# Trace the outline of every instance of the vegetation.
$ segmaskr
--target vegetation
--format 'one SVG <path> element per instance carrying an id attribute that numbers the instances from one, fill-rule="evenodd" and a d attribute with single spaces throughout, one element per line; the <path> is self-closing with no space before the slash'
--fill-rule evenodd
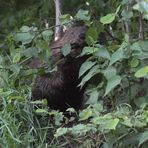
<path id="1" fill-rule="evenodd" d="M 4 1 L 0 0 L 1 4 L 0 15 L 1 22 L 0 23 L 0 112 L 0 147 L 10 148 L 11 147 L 15 148 L 22 147 L 35 147 L 39 148 L 46 147 L 83 147 L 124 148 L 146 148 L 148 143 L 148 50 L 148 0 L 124 0 L 120 1 L 112 0 L 86 0 L 73 1 L 71 0 L 62 0 L 63 8 L 63 14 L 60 19 L 63 25 L 71 26 L 71 16 L 82 21 L 89 27 L 86 37 L 87 45 L 83 50 L 80 56 L 87 55 L 91 57 L 80 67 L 79 76 L 83 78 L 79 86 L 83 87 L 88 82 L 88 86 L 86 92 L 87 99 L 85 101 L 83 109 L 77 112 L 72 108 L 68 109 L 70 116 L 66 117 L 64 113 L 52 110 L 48 108 L 46 99 L 34 101 L 31 98 L 31 87 L 33 86 L 35 77 L 39 73 L 51 73 L 55 67 L 51 67 L 51 52 L 49 48 L 49 43 L 53 40 L 54 26 L 54 2 L 51 0 L 32 0 L 28 1 L 22 0 L 6 0 Z M 46 69 L 30 69 L 24 64 L 33 57 L 39 57 L 49 65 Z M 70 52 L 69 47 L 65 46 L 62 51 L 65 56 Z M 30 84 L 30 78 L 32 81 Z"/>

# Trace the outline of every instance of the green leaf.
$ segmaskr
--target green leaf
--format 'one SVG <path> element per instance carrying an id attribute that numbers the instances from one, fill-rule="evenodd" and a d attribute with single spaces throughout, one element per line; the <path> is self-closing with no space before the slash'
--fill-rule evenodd
<path id="1" fill-rule="evenodd" d="M 115 75 L 115 76 L 108 80 L 106 88 L 105 95 L 106 95 L 117 86 L 117 85 L 121 83 L 121 77 L 117 75 Z"/>
<path id="2" fill-rule="evenodd" d="M 18 42 L 22 42 L 22 44 L 26 44 L 31 43 L 32 40 L 34 36 L 29 33 L 17 33 L 15 37 L 15 40 Z"/>
<path id="3" fill-rule="evenodd" d="M 143 17 L 147 20 L 148 20 L 148 13 L 146 13 L 146 15 L 145 13 Z"/>
<path id="4" fill-rule="evenodd" d="M 104 24 L 103 25 L 112 23 L 115 19 L 116 14 L 115 13 L 111 13 L 109 14 L 105 15 L 107 16 L 101 17 L 100 22 Z"/>
<path id="5" fill-rule="evenodd" d="M 21 26 L 20 32 L 15 35 L 15 40 L 18 42 L 22 42 L 22 44 L 26 44 L 31 43 L 32 39 L 35 37 L 37 29 L 38 28 L 34 27 L 23 26 L 22 28 Z"/>
<path id="6" fill-rule="evenodd" d="M 78 120 L 82 121 L 86 120 L 90 117 L 92 116 L 92 112 L 91 108 L 88 108 L 86 109 L 81 112 L 80 113 L 79 115 L 80 119 Z"/>
<path id="7" fill-rule="evenodd" d="M 93 27 L 89 28 L 86 34 L 86 41 L 88 45 L 91 45 L 92 43 L 92 39 L 94 43 L 96 40 L 97 42 L 98 34 L 97 29 Z M 90 38 L 91 36 L 91 40 Z"/>
<path id="8" fill-rule="evenodd" d="M 65 15 L 61 15 L 60 18 L 60 23 L 63 25 L 71 21 L 70 19 L 70 15 L 68 14 L 63 14 Z"/>
<path id="9" fill-rule="evenodd" d="M 77 125 L 72 127 L 71 130 L 72 134 L 75 135 L 79 135 L 77 136 L 82 135 L 84 135 L 82 136 L 86 135 L 87 132 L 93 129 L 93 127 L 88 124 L 87 125 L 83 124 L 77 124 Z"/>
<path id="10" fill-rule="evenodd" d="M 121 14 L 123 18 L 121 19 L 126 20 L 127 20 L 133 17 L 133 12 L 131 11 L 123 10 Z"/>
<path id="11" fill-rule="evenodd" d="M 118 123 L 119 123 L 119 119 L 117 118 L 113 119 L 111 119 L 106 122 L 107 124 L 106 123 L 107 129 L 111 129 L 115 130 Z"/>
<path id="12" fill-rule="evenodd" d="M 20 29 L 21 32 L 29 32 L 31 30 L 29 26 L 22 26 Z"/>
<path id="13" fill-rule="evenodd" d="M 63 127 L 62 129 L 62 127 L 57 129 L 55 135 L 54 133 L 54 137 L 58 138 L 58 137 L 63 135 L 67 133 L 68 129 Z"/>
<path id="14" fill-rule="evenodd" d="M 133 43 L 130 47 L 132 51 L 132 56 L 136 58 L 141 60 L 146 59 L 148 59 L 148 47 L 147 49 L 148 45 L 148 41 L 138 41 L 134 43 Z"/>
<path id="15" fill-rule="evenodd" d="M 98 65 L 94 66 L 85 76 L 86 77 L 82 77 L 84 78 L 82 79 L 80 84 L 78 85 L 82 87 L 83 87 L 87 81 L 91 79 L 94 75 L 100 72 L 99 67 Z"/>
<path id="16" fill-rule="evenodd" d="M 135 103 L 137 107 L 142 108 L 146 107 L 147 104 L 148 106 L 148 100 L 146 95 L 145 97 L 141 97 L 134 99 L 134 103 Z"/>
<path id="17" fill-rule="evenodd" d="M 130 4 L 131 1 L 127 0 L 122 0 L 121 4 L 124 5 Z"/>
<path id="18" fill-rule="evenodd" d="M 14 93 L 10 90 L 6 91 L 5 91 L 2 89 L 0 89 L 0 96 L 3 97 L 7 97 L 11 95 L 12 94 Z"/>
<path id="19" fill-rule="evenodd" d="M 21 54 L 20 53 L 16 53 L 14 57 L 13 58 L 13 63 L 18 63 L 19 62 L 21 58 Z"/>
<path id="20" fill-rule="evenodd" d="M 39 113 L 48 113 L 47 110 L 43 109 L 36 109 L 36 111 L 34 112 Z"/>
<path id="21" fill-rule="evenodd" d="M 54 112 L 56 113 L 53 112 L 55 123 L 55 125 L 61 126 L 61 125 L 63 122 L 64 117 L 63 112 Z M 50 113 L 51 113 L 51 112 L 50 111 Z"/>
<path id="22" fill-rule="evenodd" d="M 93 105 L 98 103 L 98 99 L 99 93 L 96 89 L 95 91 L 92 91 L 89 98 L 86 103 L 86 104 L 90 104 Z"/>
<path id="23" fill-rule="evenodd" d="M 69 44 L 65 44 L 62 48 L 61 50 L 64 56 L 66 56 L 70 53 L 71 49 L 71 45 Z"/>
<path id="24" fill-rule="evenodd" d="M 110 59 L 110 55 L 107 49 L 103 46 L 99 46 L 99 51 L 98 49 L 95 53 L 95 56 L 100 57 L 106 59 Z"/>
<path id="25" fill-rule="evenodd" d="M 107 68 L 103 73 L 107 80 L 109 80 L 113 78 L 115 75 L 116 77 L 116 69 L 113 67 L 111 66 Z"/>
<path id="26" fill-rule="evenodd" d="M 124 125 L 128 127 L 131 127 L 131 129 L 133 125 L 131 119 L 126 117 L 122 123 Z"/>
<path id="27" fill-rule="evenodd" d="M 121 6 L 120 4 L 117 8 L 115 13 L 117 14 L 120 10 Z"/>
<path id="28" fill-rule="evenodd" d="M 92 121 L 95 125 L 99 125 L 99 129 L 102 131 L 107 130 L 115 130 L 117 125 L 118 125 L 119 121 L 119 119 L 117 118 L 113 118 L 111 115 L 107 114 L 101 117 L 96 117 L 92 119 Z"/>
<path id="29" fill-rule="evenodd" d="M 21 68 L 19 64 L 15 63 L 17 64 L 14 64 L 10 66 L 10 70 L 16 75 L 18 75 L 20 72 L 20 68 Z"/>
<path id="30" fill-rule="evenodd" d="M 123 59 L 124 57 L 124 53 L 122 48 L 119 48 L 118 50 L 111 55 L 109 66 L 110 64 L 110 66 L 116 62 Z"/>
<path id="31" fill-rule="evenodd" d="M 67 111 L 71 113 L 75 113 L 76 112 L 74 108 L 69 108 L 65 111 Z"/>
<path id="32" fill-rule="evenodd" d="M 133 58 L 130 63 L 131 67 L 134 68 L 138 66 L 139 64 L 139 60 L 134 58 Z"/>
<path id="33" fill-rule="evenodd" d="M 42 99 L 44 100 L 37 100 L 29 102 L 32 104 L 37 104 L 35 105 L 39 104 L 43 105 L 47 105 L 47 99 Z M 40 110 L 39 109 L 39 111 L 40 111 Z"/>
<path id="34" fill-rule="evenodd" d="M 148 2 L 146 1 L 141 1 L 139 2 L 133 6 L 133 9 L 137 10 L 142 13 L 148 13 Z"/>
<path id="35" fill-rule="evenodd" d="M 144 142 L 148 141 L 148 131 L 143 132 L 141 135 L 140 133 L 139 143 L 138 147 L 140 147 Z"/>
<path id="36" fill-rule="evenodd" d="M 89 11 L 87 10 L 83 10 L 81 9 L 77 12 L 76 17 L 79 21 L 80 20 L 89 21 L 90 19 Z"/>
<path id="37" fill-rule="evenodd" d="M 139 78 L 144 77 L 148 75 L 148 66 L 146 66 L 140 69 L 135 73 L 135 77 Z"/>
<path id="38" fill-rule="evenodd" d="M 22 54 L 27 57 L 38 57 L 39 52 L 37 48 L 33 47 L 30 47 L 26 49 L 27 50 L 22 51 Z"/>
<path id="39" fill-rule="evenodd" d="M 53 31 L 51 30 L 46 30 L 41 33 L 44 40 L 48 42 L 50 41 L 52 34 L 53 36 Z"/>
<path id="40" fill-rule="evenodd" d="M 95 47 L 84 47 L 80 56 L 92 54 L 99 50 L 98 46 L 97 48 Z"/>
<path id="41" fill-rule="evenodd" d="M 96 62 L 87 61 L 83 63 L 80 68 L 79 73 L 79 77 L 81 77 L 84 73 L 92 68 L 96 63 Z"/>

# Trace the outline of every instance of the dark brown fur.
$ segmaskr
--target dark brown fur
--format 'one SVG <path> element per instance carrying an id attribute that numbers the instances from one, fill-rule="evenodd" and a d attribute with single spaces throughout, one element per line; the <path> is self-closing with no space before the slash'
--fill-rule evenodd
<path id="1" fill-rule="evenodd" d="M 51 77 L 43 76 L 37 76 L 35 88 L 33 90 L 33 98 L 37 98 L 41 99 L 42 98 L 46 98 L 48 102 L 48 105 L 53 109 L 58 109 L 61 111 L 65 111 L 67 108 L 72 107 L 78 110 L 81 106 L 82 105 L 84 89 L 80 89 L 78 86 L 79 82 L 80 84 L 80 80 L 78 77 L 79 70 L 81 65 L 87 58 L 88 57 L 82 57 L 76 58 L 76 56 L 78 56 L 82 50 L 85 44 L 85 36 L 87 29 L 86 27 L 75 27 L 66 31 L 64 35 L 60 40 L 54 42 L 49 46 L 52 50 L 53 55 L 52 55 L 54 60 L 55 57 L 56 61 L 62 58 L 63 58 L 63 62 L 58 65 L 57 70 Z M 65 57 L 64 58 L 60 50 L 66 43 L 70 43 L 72 47 L 70 54 Z"/>

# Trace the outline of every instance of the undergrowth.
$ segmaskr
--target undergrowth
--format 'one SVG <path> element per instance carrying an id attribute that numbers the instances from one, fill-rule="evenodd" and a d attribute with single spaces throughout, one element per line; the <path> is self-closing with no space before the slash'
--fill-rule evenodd
<path id="1" fill-rule="evenodd" d="M 38 147 L 36 148 L 49 147 L 80 147 L 88 148 L 92 147 L 115 148 L 123 148 L 127 147 L 132 148 L 146 148 L 148 143 L 148 56 L 148 49 L 147 32 L 144 39 L 139 39 L 138 35 L 131 35 L 126 32 L 120 31 L 122 27 L 121 21 L 129 20 L 133 19 L 133 23 L 137 21 L 136 13 L 143 11 L 143 24 L 146 29 L 147 10 L 141 10 L 142 5 L 140 1 L 132 7 L 136 12 L 133 16 L 126 15 L 124 7 L 127 3 L 125 2 L 116 9 L 114 13 L 109 13 L 100 19 L 100 21 L 93 20 L 90 16 L 90 12 L 85 10 L 79 10 L 75 17 L 79 20 L 83 20 L 85 24 L 89 27 L 86 37 L 87 45 L 83 50 L 80 56 L 86 55 L 90 55 L 90 58 L 82 64 L 78 75 L 83 79 L 79 85 L 82 88 L 87 82 L 86 98 L 82 109 L 78 113 L 72 108 L 67 109 L 67 114 L 58 111 L 52 110 L 48 108 L 46 98 L 43 100 L 32 100 L 32 88 L 36 75 L 40 73 L 51 73 L 55 67 L 51 67 L 51 52 L 48 45 L 52 38 L 53 32 L 51 29 L 40 30 L 36 27 L 23 26 L 17 32 L 8 34 L 1 46 L 0 65 L 0 147 L 10 148 L 27 147 Z M 33 58 L 39 58 L 49 66 L 44 69 L 31 69 L 27 67 L 25 63 Z M 105 30 L 114 21 L 116 28 L 111 36 L 106 35 Z M 105 45 L 98 42 L 98 36 L 102 31 L 105 33 L 104 37 Z M 64 23 L 69 21 L 69 15 L 64 15 L 60 18 Z M 69 49 L 64 48 L 62 52 L 68 54 Z M 137 32 L 137 27 L 133 24 L 133 31 Z M 122 19 L 119 17 L 122 11 Z M 113 35 L 114 34 L 119 39 L 114 38 Z M 132 9 L 129 13 L 133 13 Z"/>

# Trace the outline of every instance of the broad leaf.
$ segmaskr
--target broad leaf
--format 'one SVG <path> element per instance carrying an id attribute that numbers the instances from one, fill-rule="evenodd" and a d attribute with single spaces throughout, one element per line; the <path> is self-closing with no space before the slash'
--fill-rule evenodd
<path id="1" fill-rule="evenodd" d="M 83 87 L 87 81 L 91 79 L 94 75 L 100 72 L 99 67 L 98 65 L 97 65 L 93 67 L 85 76 L 81 81 L 82 82 L 78 85 L 82 87 Z"/>
<path id="2" fill-rule="evenodd" d="M 92 112 L 91 108 L 86 108 L 85 110 L 81 111 L 79 115 L 80 119 L 78 120 L 82 121 L 86 120 L 90 117 L 91 117 L 93 112 Z"/>
<path id="3" fill-rule="evenodd" d="M 100 22 L 104 24 L 105 26 L 105 24 L 109 24 L 113 22 L 115 19 L 116 14 L 115 13 L 111 13 L 109 14 L 105 15 L 107 16 L 101 17 Z"/>
<path id="4" fill-rule="evenodd" d="M 99 125 L 100 128 L 99 129 L 103 131 L 106 130 L 115 130 L 117 125 L 118 125 L 119 121 L 119 119 L 117 118 L 114 119 L 111 115 L 107 114 L 101 117 L 96 117 L 92 119 L 92 121 L 95 125 Z"/>
<path id="5" fill-rule="evenodd" d="M 134 68 L 138 66 L 139 64 L 139 60 L 134 58 L 130 61 L 130 64 L 133 69 Z"/>
<path id="6" fill-rule="evenodd" d="M 63 127 L 57 129 L 55 134 L 54 135 L 57 139 L 58 137 L 63 135 L 67 133 L 68 129 Z"/>
<path id="7" fill-rule="evenodd" d="M 124 54 L 123 50 L 124 49 L 120 48 L 115 52 L 113 53 L 110 59 L 110 61 L 109 65 L 111 65 L 118 61 L 123 59 L 125 57 Z"/>
<path id="8" fill-rule="evenodd" d="M 148 131 L 143 132 L 141 135 L 140 133 L 139 144 L 138 146 L 140 147 L 144 142 L 148 141 Z"/>
<path id="9" fill-rule="evenodd" d="M 146 107 L 147 104 L 148 106 L 148 98 L 147 100 L 148 96 L 144 96 L 146 97 L 141 97 L 134 99 L 134 103 L 135 103 L 137 107 L 142 108 Z"/>
<path id="10" fill-rule="evenodd" d="M 50 41 L 52 34 L 53 36 L 53 31 L 51 30 L 46 30 L 41 33 L 44 40 L 48 42 Z"/>
<path id="11" fill-rule="evenodd" d="M 123 10 L 121 16 L 122 14 L 123 19 L 122 17 L 123 20 L 127 20 L 133 17 L 133 12 L 131 11 Z"/>
<path id="12" fill-rule="evenodd" d="M 108 80 L 106 88 L 105 95 L 106 95 L 117 86 L 117 85 L 121 83 L 121 77 L 117 75 L 115 75 L 115 76 Z"/>
<path id="13" fill-rule="evenodd" d="M 127 118 L 127 116 L 122 123 L 124 125 L 128 127 L 131 127 L 131 129 L 133 125 L 132 122 L 131 118 Z"/>
<path id="14" fill-rule="evenodd" d="M 68 14 L 63 14 L 65 15 L 61 15 L 60 18 L 60 22 L 63 26 L 64 25 L 72 20 L 70 20 L 70 15 Z"/>
<path id="15" fill-rule="evenodd" d="M 13 58 L 13 63 L 18 63 L 20 61 L 21 57 L 20 53 L 16 53 L 14 57 Z"/>
<path id="16" fill-rule="evenodd" d="M 76 18 L 80 20 L 89 21 L 90 19 L 89 11 L 87 10 L 83 10 L 81 9 L 77 12 L 76 17 Z"/>
<path id="17" fill-rule="evenodd" d="M 140 69 L 135 73 L 135 77 L 139 78 L 142 77 L 147 76 L 148 74 L 148 66 L 144 66 L 146 67 Z"/>
<path id="18" fill-rule="evenodd" d="M 104 46 L 100 46 L 98 51 L 95 52 L 95 56 L 100 57 L 106 59 L 110 59 L 110 55 L 108 51 Z"/>
<path id="19" fill-rule="evenodd" d="M 89 28 L 86 34 L 86 41 L 88 45 L 91 45 L 92 43 L 92 39 L 94 43 L 96 40 L 97 42 L 98 34 L 97 29 L 92 27 L 90 28 Z M 91 38 L 90 39 L 90 37 L 91 37 Z"/>
<path id="20" fill-rule="evenodd" d="M 93 126 L 89 125 L 91 124 L 84 125 L 86 124 L 77 124 L 77 125 L 72 127 L 71 130 L 71 131 L 73 135 L 78 135 L 76 136 L 84 135 L 82 136 L 87 135 L 85 134 L 91 130 L 97 131 L 96 130 Z"/>
<path id="21" fill-rule="evenodd" d="M 148 13 L 148 1 L 144 1 L 144 0 L 140 2 L 139 2 L 133 6 L 133 9 L 140 11 L 141 13 L 146 12 L 144 13 Z"/>
<path id="22" fill-rule="evenodd" d="M 22 31 L 18 33 L 15 35 L 15 40 L 18 42 L 22 42 L 22 44 L 26 44 L 31 43 L 32 39 L 36 36 L 35 35 L 36 28 L 30 28 L 27 26 L 23 26 L 20 30 Z"/>
<path id="23" fill-rule="evenodd" d="M 31 48 L 28 48 L 23 51 L 22 52 L 23 55 L 27 57 L 38 57 L 38 53 L 39 53 L 38 49 L 34 47 L 29 47 Z"/>
<path id="24" fill-rule="evenodd" d="M 143 13 L 143 19 L 144 17 L 147 21 L 148 19 L 148 1 L 146 0 L 144 0 L 139 2 L 133 6 L 133 9 L 137 10 L 142 13 Z"/>
<path id="25" fill-rule="evenodd" d="M 21 32 L 29 32 L 31 30 L 30 27 L 26 26 L 22 26 L 20 29 Z"/>
<path id="26" fill-rule="evenodd" d="M 113 78 L 115 75 L 116 77 L 116 69 L 113 67 L 111 66 L 107 68 L 103 73 L 107 80 L 109 80 Z"/>
<path id="27" fill-rule="evenodd" d="M 84 47 L 80 56 L 92 54 L 99 50 L 99 48 L 97 47 Z"/>
<path id="28" fill-rule="evenodd" d="M 80 77 L 87 71 L 91 69 L 89 68 L 92 68 L 96 63 L 95 62 L 87 61 L 83 63 L 80 68 L 79 73 L 79 77 Z"/>
<path id="29" fill-rule="evenodd" d="M 69 44 L 65 44 L 62 48 L 61 50 L 64 56 L 66 56 L 70 53 L 71 49 L 71 45 Z"/>
<path id="30" fill-rule="evenodd" d="M 92 91 L 89 98 L 86 103 L 86 104 L 90 104 L 93 105 L 98 103 L 98 99 L 99 93 L 96 89 L 95 91 Z"/>
<path id="31" fill-rule="evenodd" d="M 111 131 L 111 129 L 115 130 L 117 125 L 118 125 L 119 121 L 119 120 L 120 119 L 117 118 L 113 119 L 107 120 L 106 125 L 106 129 L 110 129 Z"/>

